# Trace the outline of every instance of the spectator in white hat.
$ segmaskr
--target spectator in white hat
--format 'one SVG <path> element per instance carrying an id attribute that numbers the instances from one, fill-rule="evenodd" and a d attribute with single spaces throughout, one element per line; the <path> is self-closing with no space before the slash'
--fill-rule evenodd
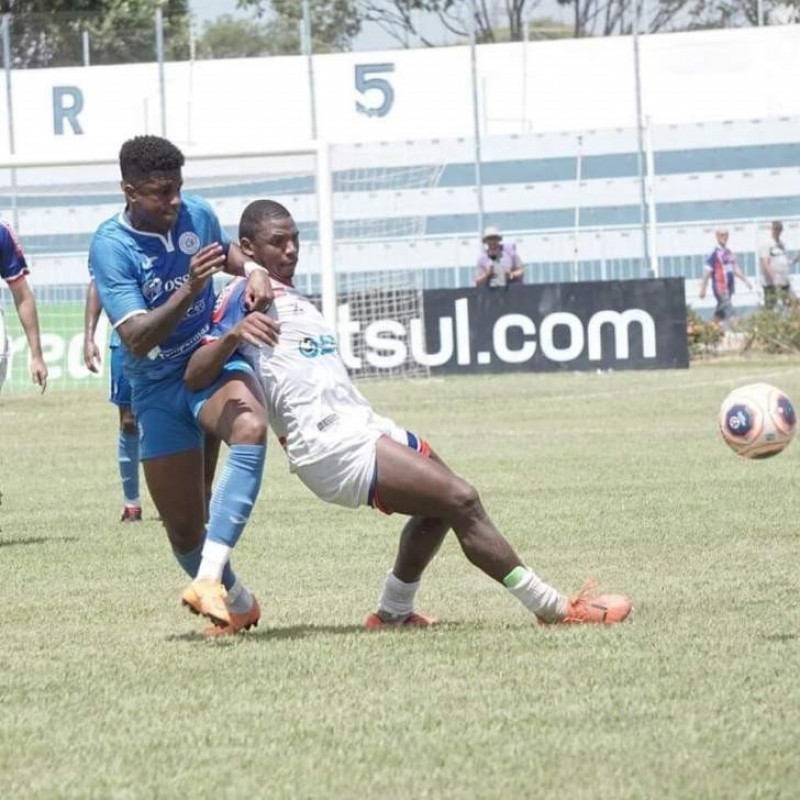
<path id="1" fill-rule="evenodd" d="M 513 284 L 521 284 L 524 279 L 524 266 L 521 259 L 517 253 L 514 245 L 503 244 L 502 235 L 497 227 L 490 226 L 485 229 L 483 237 L 483 247 L 477 262 L 477 274 L 475 280 L 475 286 L 486 286 L 492 288 L 503 288 Z"/>

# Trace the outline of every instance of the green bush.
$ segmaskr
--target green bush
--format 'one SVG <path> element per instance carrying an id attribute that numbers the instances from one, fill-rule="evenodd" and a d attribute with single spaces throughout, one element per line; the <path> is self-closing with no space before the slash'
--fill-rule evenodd
<path id="1" fill-rule="evenodd" d="M 720 325 L 714 320 L 704 320 L 697 311 L 687 305 L 687 333 L 690 356 L 694 358 L 715 353 L 724 336 L 724 332 Z"/>
<path id="2" fill-rule="evenodd" d="M 783 309 L 776 311 L 763 309 L 742 320 L 740 324 L 740 329 L 748 333 L 751 347 L 770 354 L 779 354 L 794 353 L 800 351 L 800 309 Z"/>

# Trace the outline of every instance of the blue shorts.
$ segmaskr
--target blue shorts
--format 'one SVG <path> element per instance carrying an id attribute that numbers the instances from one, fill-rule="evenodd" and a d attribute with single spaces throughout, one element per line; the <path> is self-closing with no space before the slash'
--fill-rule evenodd
<path id="1" fill-rule="evenodd" d="M 239 356 L 232 356 L 225 365 L 223 372 L 213 384 L 199 392 L 189 392 L 184 383 L 182 370 L 151 384 L 133 386 L 132 408 L 136 417 L 140 440 L 140 457 L 143 461 L 201 448 L 203 444 L 203 433 L 194 413 L 195 407 L 199 408 L 227 379 L 232 372 L 243 372 L 254 375 L 252 368 Z"/>
<path id="2" fill-rule="evenodd" d="M 119 406 L 130 407 L 132 403 L 131 390 L 131 385 L 123 373 L 123 355 L 120 346 L 110 347 L 110 392 L 109 401 Z"/>
<path id="3" fill-rule="evenodd" d="M 193 417 L 197 419 L 205 403 L 231 373 L 238 372 L 255 376 L 255 373 L 250 364 L 239 355 L 232 355 L 225 364 L 221 375 L 215 382 L 205 389 L 195 392 L 187 391 L 189 400 L 189 404 Z"/>

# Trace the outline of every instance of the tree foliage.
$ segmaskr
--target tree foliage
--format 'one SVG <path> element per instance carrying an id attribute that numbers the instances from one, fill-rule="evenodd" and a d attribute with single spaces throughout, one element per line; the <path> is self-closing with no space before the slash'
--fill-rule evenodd
<path id="1" fill-rule="evenodd" d="M 358 9 L 358 3 L 354 0 L 310 0 L 311 32 L 313 52 L 332 52 L 349 50 L 352 40 L 359 34 L 363 18 Z M 301 51 L 301 29 L 303 18 L 303 3 L 299 0 L 238 0 L 238 7 L 242 9 L 252 9 L 259 18 L 268 18 L 268 28 L 274 46 L 280 48 L 279 52 L 296 53 Z"/>
<path id="2" fill-rule="evenodd" d="M 158 0 L 1 0 L 0 11 L 11 16 L 11 48 L 13 67 L 54 67 L 79 65 L 83 63 L 83 33 L 88 33 L 91 64 L 113 64 L 156 60 L 155 22 Z M 165 0 L 161 3 L 164 26 L 165 59 L 187 58 L 188 54 L 188 0 Z"/>
<path id="3" fill-rule="evenodd" d="M 535 16 L 552 12 L 541 0 L 400 0 L 357 0 L 357 6 L 362 19 L 376 24 L 401 44 L 434 46 L 442 43 L 442 37 L 430 33 L 431 27 L 427 22 L 432 16 L 437 18 L 445 35 L 466 40 L 473 34 L 478 42 L 517 41 L 525 38 L 526 31 L 533 39 L 537 34 L 537 20 Z M 658 0 L 652 3 L 638 0 L 640 16 L 639 31 L 653 32 L 757 25 L 758 0 Z M 634 0 L 557 0 L 557 4 L 569 10 L 571 37 L 600 36 L 632 33 L 634 23 Z M 779 24 L 800 20 L 800 0 L 763 0 L 764 23 Z"/>
<path id="4" fill-rule="evenodd" d="M 270 27 L 256 20 L 236 19 L 229 15 L 225 15 L 211 22 L 206 22 L 202 34 L 197 43 L 197 57 L 212 59 L 261 56 L 275 54 Z"/>

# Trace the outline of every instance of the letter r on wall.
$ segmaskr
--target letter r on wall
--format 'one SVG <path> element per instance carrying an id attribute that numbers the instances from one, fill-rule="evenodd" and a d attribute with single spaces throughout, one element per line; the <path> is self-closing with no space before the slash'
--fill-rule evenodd
<path id="1" fill-rule="evenodd" d="M 83 93 L 80 88 L 72 86 L 53 86 L 53 113 L 54 135 L 64 136 L 64 121 L 66 120 L 72 129 L 73 134 L 80 135 L 84 133 L 77 118 L 84 105 Z"/>

